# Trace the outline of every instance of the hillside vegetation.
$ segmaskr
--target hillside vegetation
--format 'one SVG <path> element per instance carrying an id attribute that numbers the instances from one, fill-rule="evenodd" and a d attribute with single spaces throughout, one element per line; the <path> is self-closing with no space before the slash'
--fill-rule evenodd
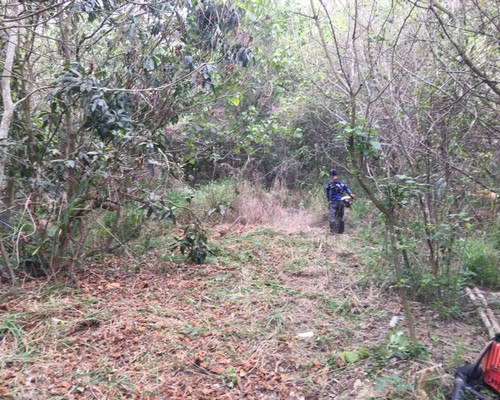
<path id="1" fill-rule="evenodd" d="M 111 256 L 87 261 L 75 271 L 64 271 L 56 281 L 26 279 L 19 287 L 1 298 L 0 323 L 2 360 L 0 392 L 7 398 L 86 399 L 98 398 L 173 399 L 288 399 L 449 398 L 454 370 L 465 361 L 473 362 L 487 338 L 475 308 L 463 299 L 454 305 L 452 319 L 420 303 L 411 303 L 415 314 L 418 346 L 414 347 L 409 339 L 400 300 L 384 259 L 384 240 L 369 238 L 381 231 L 358 225 L 372 217 L 355 204 L 348 214 L 347 234 L 339 236 L 327 235 L 324 209 L 313 200 L 309 209 L 280 207 L 290 194 L 277 191 L 254 197 L 249 190 L 235 201 L 227 215 L 214 223 L 206 233 L 211 251 L 203 265 L 188 263 L 171 249 L 176 240 L 168 235 L 136 239 L 133 256 Z M 144 246 L 144 241 L 150 245 L 147 252 L 139 256 L 137 248 Z M 500 305 L 500 292 L 489 296 Z"/>
<path id="2" fill-rule="evenodd" d="M 473 286 L 482 292 L 496 318 L 500 283 L 500 159 L 499 12 L 497 4 L 488 0 L 397 1 L 375 0 L 144 0 L 4 0 L 0 9 L 0 333 L 1 367 L 0 395 L 14 399 L 37 398 L 399 398 L 446 399 L 455 367 L 472 360 L 496 328 L 485 326 L 463 291 Z M 333 167 L 356 196 L 345 236 L 333 237 L 326 234 L 328 222 L 324 186 Z"/>

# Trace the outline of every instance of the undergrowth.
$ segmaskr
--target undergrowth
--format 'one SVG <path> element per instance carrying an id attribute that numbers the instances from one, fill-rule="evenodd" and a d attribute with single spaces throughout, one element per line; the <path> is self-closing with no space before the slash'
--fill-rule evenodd
<path id="1" fill-rule="evenodd" d="M 472 237 L 467 242 L 464 249 L 463 258 L 463 263 L 464 269 L 468 274 L 470 281 L 479 285 L 489 287 L 494 289 L 500 287 L 500 222 L 489 227 L 489 232 Z"/>
<path id="2" fill-rule="evenodd" d="M 323 399 L 332 394 L 338 399 L 352 397 L 356 380 L 361 380 L 376 398 L 399 398 L 416 389 L 418 384 L 408 369 L 414 372 L 428 368 L 428 364 L 420 364 L 421 352 L 411 346 L 404 332 L 404 323 L 393 332 L 388 332 L 387 323 L 399 307 L 397 298 L 362 283 L 365 272 L 360 266 L 363 260 L 356 254 L 365 245 L 354 236 L 328 237 L 319 228 L 314 234 L 267 227 L 248 227 L 242 232 L 240 226 L 233 225 L 233 229 L 213 241 L 216 249 L 201 266 L 186 264 L 181 260 L 157 262 L 154 258 L 142 261 L 139 270 L 132 272 L 114 261 L 105 276 L 96 269 L 80 278 L 74 286 L 60 286 L 25 295 L 25 307 L 14 301 L 8 303 L 9 313 L 0 320 L 1 348 L 7 356 L 2 367 L 7 371 L 24 366 L 17 376 L 29 383 L 21 386 L 9 377 L 7 390 L 18 398 L 36 397 L 42 399 L 58 396 L 70 399 L 88 394 L 90 387 L 95 395 L 112 398 L 150 393 L 167 398 L 203 398 L 202 390 L 214 390 L 209 396 L 220 399 L 224 394 L 242 397 L 245 390 L 288 398 L 292 392 L 304 396 Z M 432 398 L 444 400 L 447 387 L 443 383 L 431 389 Z M 51 371 L 44 376 L 42 385 L 29 381 L 31 372 Z"/>
<path id="3" fill-rule="evenodd" d="M 469 343 L 458 350 L 440 316 L 421 305 L 416 306 L 422 344 L 409 343 L 399 301 L 394 289 L 397 285 L 388 258 L 383 222 L 361 198 L 348 212 L 349 224 L 346 236 L 327 236 L 325 226 L 314 225 L 319 220 L 299 207 L 310 200 L 318 214 L 325 215 L 319 192 L 303 202 L 293 199 L 298 208 L 286 209 L 293 196 L 282 192 L 272 194 L 259 187 L 232 181 L 202 186 L 187 197 L 176 195 L 175 217 L 185 223 L 204 222 L 202 229 L 184 229 L 169 220 L 168 224 L 146 219 L 141 231 L 125 248 L 137 267 L 131 269 L 123 254 L 109 255 L 85 267 L 76 279 L 63 285 L 33 292 L 36 282 L 28 282 L 23 305 L 16 299 L 4 299 L 7 305 L 0 315 L 0 351 L 5 355 L 0 366 L 11 374 L 6 387 L 17 398 L 48 398 L 92 395 L 110 398 L 141 396 L 144 392 L 171 399 L 241 397 L 248 393 L 285 398 L 298 395 L 308 398 L 350 398 L 366 388 L 366 398 L 409 398 L 418 389 L 426 390 L 431 399 L 445 399 L 449 391 L 451 369 L 478 351 Z M 123 239 L 140 219 L 128 215 L 123 217 Z M 485 253 L 470 242 L 470 253 Z M 44 382 L 30 381 L 32 370 Z M 390 330 L 389 322 L 396 316 L 400 322 Z M 105 227 L 112 228 L 114 221 L 110 218 Z M 449 365 L 450 371 L 443 371 L 441 364 Z M 54 371 L 43 376 L 44 369 Z"/>

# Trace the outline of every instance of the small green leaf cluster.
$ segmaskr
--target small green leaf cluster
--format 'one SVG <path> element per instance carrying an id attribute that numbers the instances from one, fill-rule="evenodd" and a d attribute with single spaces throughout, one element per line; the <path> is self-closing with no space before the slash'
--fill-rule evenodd
<path id="1" fill-rule="evenodd" d="M 412 177 L 399 174 L 389 178 L 378 178 L 378 187 L 384 190 L 386 194 L 385 199 L 385 204 L 390 207 L 398 206 L 399 207 L 410 205 L 413 199 L 418 199 L 423 190 L 425 190 L 428 186 L 427 184 L 419 182 L 421 177 Z"/>
<path id="2" fill-rule="evenodd" d="M 408 384 L 406 380 L 395 373 L 394 373 L 387 377 L 381 377 L 376 380 L 375 386 L 375 390 L 380 393 L 386 392 L 389 388 L 396 391 L 400 391 L 408 393 L 414 393 L 414 387 Z"/>
<path id="3" fill-rule="evenodd" d="M 95 75 L 87 75 L 80 66 L 70 65 L 56 80 L 58 86 L 46 99 L 51 104 L 51 111 L 56 117 L 59 113 L 66 114 L 72 112 L 69 105 L 75 102 L 79 102 L 83 110 L 84 119 L 82 123 L 81 129 L 90 130 L 102 140 L 109 140 L 115 136 L 131 130 L 132 126 L 130 99 L 128 95 L 121 91 L 111 91 L 104 87 Z"/>
<path id="4" fill-rule="evenodd" d="M 377 157 L 383 145 L 380 143 L 375 130 L 372 128 L 362 127 L 358 126 L 354 127 L 349 126 L 344 122 L 339 123 L 343 128 L 340 135 L 341 137 L 350 138 L 354 141 L 354 145 L 357 150 L 361 154 L 366 157 Z"/>
<path id="5" fill-rule="evenodd" d="M 349 351 L 341 352 L 339 356 L 343 358 L 347 364 L 352 364 L 358 362 L 358 361 L 369 357 L 369 353 L 366 349 L 362 348 L 359 348 L 354 351 Z"/>
<path id="6" fill-rule="evenodd" d="M 395 332 L 391 332 L 388 337 L 388 342 L 373 349 L 375 354 L 375 355 L 384 363 L 393 358 L 404 360 L 414 357 L 422 359 L 427 358 L 427 349 L 419 344 L 415 344 L 408 340 L 406 334 L 402 331 L 397 331 Z"/>
<path id="7" fill-rule="evenodd" d="M 207 233 L 199 224 L 189 224 L 184 227 L 182 236 L 178 237 L 174 237 L 174 241 L 171 246 L 171 250 L 179 250 L 181 254 L 186 256 L 189 261 L 198 264 L 202 264 L 210 252 L 211 252 L 208 243 Z"/>

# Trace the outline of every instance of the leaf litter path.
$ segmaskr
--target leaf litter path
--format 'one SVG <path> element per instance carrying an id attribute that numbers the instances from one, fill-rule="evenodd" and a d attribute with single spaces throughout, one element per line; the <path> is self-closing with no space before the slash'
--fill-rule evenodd
<path id="1" fill-rule="evenodd" d="M 180 263 L 152 261 L 159 255 L 153 253 L 132 268 L 125 259 L 108 259 L 97 265 L 90 265 L 70 281 L 54 285 L 33 281 L 25 283 L 15 296 L 5 297 L 0 310 L 0 398 L 13 399 L 356 399 L 423 398 L 422 391 L 436 398 L 447 390 L 451 377 L 444 372 L 447 364 L 469 352 L 472 359 L 483 343 L 481 329 L 457 321 L 445 323 L 431 312 L 415 304 L 420 338 L 430 351 L 432 362 L 379 357 L 376 349 L 387 347 L 389 320 L 401 312 L 397 296 L 376 288 L 356 254 L 358 250 L 348 236 L 329 238 L 320 229 L 292 233 L 268 228 L 233 232 L 221 229 L 217 234 L 217 256 L 201 266 Z M 460 332 L 460 347 L 452 333 Z M 403 321 L 397 329 L 405 329 Z"/>

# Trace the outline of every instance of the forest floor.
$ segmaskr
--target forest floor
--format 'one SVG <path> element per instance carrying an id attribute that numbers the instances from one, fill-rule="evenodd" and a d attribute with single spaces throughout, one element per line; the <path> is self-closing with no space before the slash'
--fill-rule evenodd
<path id="1" fill-rule="evenodd" d="M 0 297 L 0 398 L 11 399 L 396 399 L 444 399 L 450 392 L 453 370 L 465 361 L 473 361 L 488 338 L 473 307 L 464 310 L 460 319 L 444 318 L 431 309 L 418 303 L 412 303 L 421 348 L 417 355 L 406 339 L 406 325 L 403 318 L 394 329 L 388 325 L 402 314 L 400 302 L 395 293 L 374 283 L 361 255 L 371 249 L 357 239 L 355 232 L 336 237 L 325 235 L 325 229 L 303 217 L 299 222 L 283 218 L 280 225 L 265 226 L 234 224 L 217 226 L 210 232 L 215 254 L 202 265 L 169 261 L 164 249 L 158 249 L 135 261 L 112 257 L 86 265 L 82 270 L 57 283 L 38 280 L 25 281 L 15 293 L 10 292 Z"/>

